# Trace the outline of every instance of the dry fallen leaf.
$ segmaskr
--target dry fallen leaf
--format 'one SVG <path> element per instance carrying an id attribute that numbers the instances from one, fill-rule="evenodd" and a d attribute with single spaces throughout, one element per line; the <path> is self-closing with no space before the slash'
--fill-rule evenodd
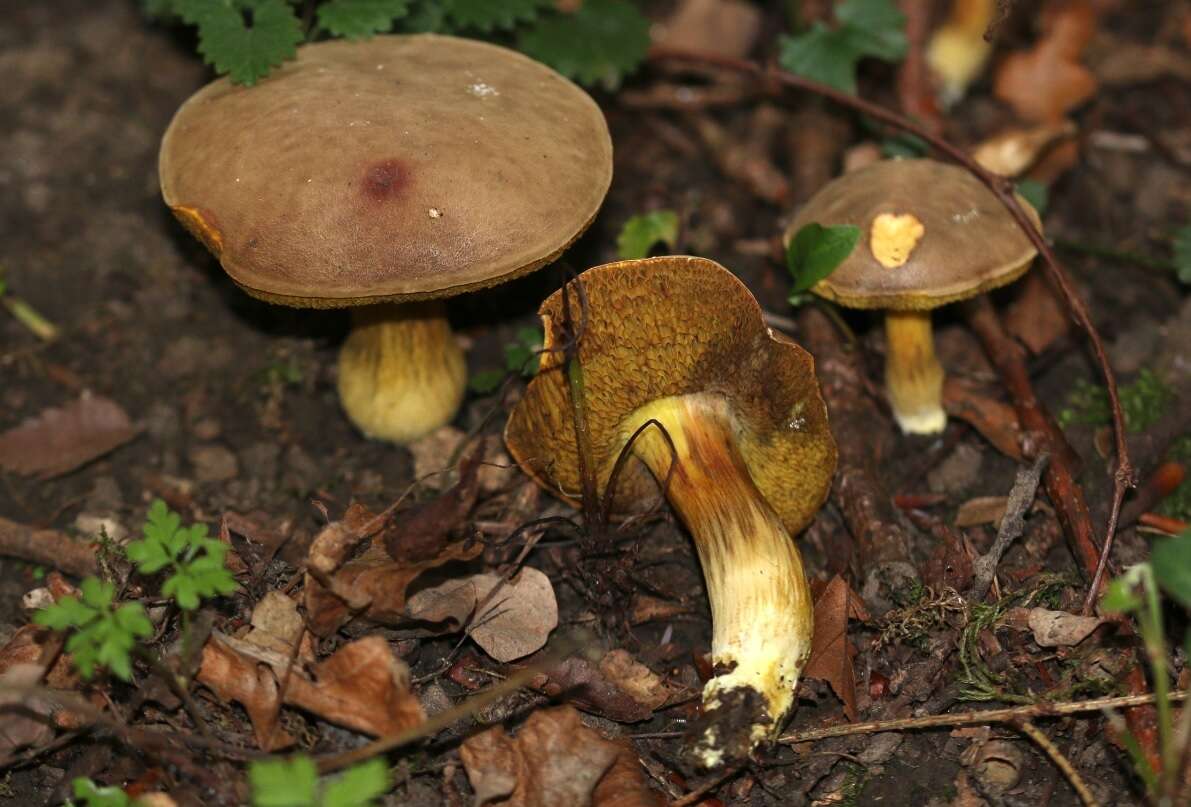
<path id="1" fill-rule="evenodd" d="M 710 52 L 742 59 L 750 53 L 762 28 L 763 16 L 760 9 L 742 0 L 682 0 L 666 20 L 654 27 L 654 43 L 662 47 Z"/>
<path id="2" fill-rule="evenodd" d="M 468 631 L 472 639 L 493 658 L 502 662 L 513 661 L 541 649 L 558 622 L 557 602 L 549 579 L 534 567 L 524 567 L 513 579 L 502 584 L 500 575 L 485 573 L 448 581 L 418 592 L 409 599 L 405 612 L 410 618 L 428 622 L 446 622 L 453 626 L 463 626 L 473 613 Z"/>
<path id="3" fill-rule="evenodd" d="M 36 475 L 42 479 L 48 479 L 71 471 L 109 452 L 131 440 L 137 432 L 125 411 L 114 401 L 100 396 L 86 394 L 64 407 L 48 409 L 0 435 L 0 468 L 26 475 Z"/>
<path id="4" fill-rule="evenodd" d="M 1071 328 L 1071 320 L 1064 305 L 1057 296 L 1049 282 L 1038 272 L 1031 272 L 1018 284 L 1016 296 L 1009 306 L 1004 320 L 1007 331 L 1029 348 L 1032 353 L 1038 354 L 1067 334 Z"/>
<path id="5" fill-rule="evenodd" d="M 964 421 L 973 427 L 995 447 L 1004 454 L 1016 460 L 1022 460 L 1021 442 L 1023 435 L 1016 411 L 1012 405 L 992 398 L 976 385 L 959 377 L 949 376 L 944 383 L 943 398 L 944 408 L 949 415 Z"/>
<path id="6" fill-rule="evenodd" d="M 476 806 L 498 804 L 502 807 L 547 807 L 592 805 L 596 807 L 659 807 L 662 803 L 660 796 L 649 788 L 633 751 L 626 745 L 607 740 L 581 723 L 579 713 L 570 706 L 534 711 L 512 738 L 501 725 L 493 727 L 466 740 L 459 750 L 469 780 L 476 795 Z"/>
<path id="7" fill-rule="evenodd" d="M 1008 502 L 1008 497 L 1000 496 L 985 496 L 970 499 L 961 504 L 957 511 L 955 522 L 956 528 L 963 528 L 987 524 L 998 525 L 1005 513 Z"/>
<path id="8" fill-rule="evenodd" d="M 859 596 L 852 591 L 844 579 L 837 575 L 831 579 L 815 601 L 815 622 L 811 653 L 803 676 L 826 681 L 843 703 L 846 715 L 854 722 L 857 718 L 855 677 L 851 659 L 857 652 L 846 637 L 848 619 L 868 620 L 868 615 Z"/>
<path id="9" fill-rule="evenodd" d="M 622 649 L 610 650 L 597 665 L 580 656 L 569 657 L 532 682 L 532 686 L 550 697 L 562 697 L 582 710 L 621 722 L 636 722 L 647 719 L 658 709 L 678 694 L 664 683 L 661 678 Z"/>
<path id="10" fill-rule="evenodd" d="M 212 690 L 221 700 L 238 702 L 248 714 L 258 747 L 265 751 L 272 752 L 292 745 L 295 739 L 279 726 L 280 707 L 277 681 L 271 669 L 238 652 L 224 639 L 213 636 L 203 647 L 201 664 L 197 676 L 197 681 Z"/>
<path id="11" fill-rule="evenodd" d="M 1061 140 L 1075 136 L 1077 130 L 1075 124 L 1068 119 L 1057 122 L 1045 123 L 1026 128 L 1014 128 L 1004 131 L 977 144 L 971 151 L 971 156 L 983 167 L 990 171 L 1009 177 L 1017 177 L 1029 170 L 1045 152 Z"/>
<path id="12" fill-rule="evenodd" d="M 460 462 L 458 483 L 435 498 L 395 514 L 383 532 L 383 542 L 390 556 L 397 562 L 416 563 L 435 558 L 451 542 L 450 535 L 464 524 L 479 496 L 479 472 L 484 444 L 473 447 L 469 454 Z"/>
<path id="13" fill-rule="evenodd" d="M 1097 81 L 1091 72 L 1079 62 L 1085 48 L 1096 29 L 1096 13 L 1089 0 L 1052 0 L 1042 14 L 1042 35 L 1032 50 L 1010 54 L 1000 64 L 994 83 L 994 95 L 1011 105 L 1021 119 L 1037 122 L 1059 122 L 1070 111 L 1090 99 L 1097 89 Z"/>
<path id="14" fill-rule="evenodd" d="M 1015 608 L 1008 611 L 1007 618 L 1010 625 L 1021 628 L 1027 628 L 1032 632 L 1034 640 L 1040 647 L 1064 647 L 1077 645 L 1085 639 L 1105 621 L 1100 617 L 1084 616 L 1042 608 Z"/>
<path id="15" fill-rule="evenodd" d="M 313 647 L 308 634 L 304 634 L 304 624 L 295 602 L 279 591 L 269 591 L 253 609 L 251 620 L 252 629 L 243 637 L 244 641 L 286 656 L 292 653 L 295 645 L 301 642 L 297 660 L 303 662 L 310 662 L 314 660 Z"/>

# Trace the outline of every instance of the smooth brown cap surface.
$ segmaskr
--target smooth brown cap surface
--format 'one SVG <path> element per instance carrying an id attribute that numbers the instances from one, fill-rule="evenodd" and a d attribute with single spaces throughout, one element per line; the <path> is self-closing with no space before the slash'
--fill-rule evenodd
<path id="1" fill-rule="evenodd" d="M 995 195 L 965 169 L 927 159 L 882 161 L 844 175 L 827 184 L 803 206 L 785 233 L 787 244 L 804 225 L 814 222 L 824 226 L 855 225 L 861 229 L 861 238 L 850 256 L 828 277 L 811 290 L 846 307 L 898 310 L 925 310 L 970 297 L 1010 282 L 1024 273 L 1037 251 Z M 923 227 L 903 264 L 889 268 L 876 258 L 872 242 L 873 222 L 884 213 L 889 217 L 914 217 Z M 1035 210 L 1019 195 L 1018 199 L 1040 227 Z"/>
<path id="2" fill-rule="evenodd" d="M 473 40 L 433 35 L 378 36 L 366 41 L 327 41 L 301 47 L 296 58 L 253 87 L 240 87 L 222 78 L 199 91 L 180 107 L 163 139 L 158 165 L 163 196 L 180 220 L 218 256 L 228 274 L 250 294 L 296 306 L 338 306 L 447 296 L 505 281 L 551 261 L 586 229 L 601 204 L 612 177 L 611 141 L 601 110 L 583 90 L 542 64 L 507 49 Z"/>
<path id="3" fill-rule="evenodd" d="M 836 452 L 810 354 L 789 340 L 773 334 L 763 322 L 761 309 L 746 287 L 727 269 L 705 258 L 672 256 L 605 264 L 579 275 L 587 296 L 587 316 L 580 344 L 589 425 L 601 496 L 626 439 L 622 425 L 636 409 L 660 398 L 700 393 L 720 394 L 728 401 L 735 420 L 738 447 L 757 486 L 793 535 L 807 524 L 825 500 L 836 465 Z M 505 435 L 509 450 L 521 466 L 546 488 L 574 501 L 580 489 L 576 443 L 562 351 L 548 351 L 565 343 L 561 289 L 541 306 L 547 352 L 542 354 L 542 367 L 509 419 Z M 660 489 L 645 466 L 630 458 L 617 484 L 617 511 L 632 510 L 635 503 L 655 501 Z M 580 321 L 580 306 L 572 283 L 570 305 L 574 322 Z"/>

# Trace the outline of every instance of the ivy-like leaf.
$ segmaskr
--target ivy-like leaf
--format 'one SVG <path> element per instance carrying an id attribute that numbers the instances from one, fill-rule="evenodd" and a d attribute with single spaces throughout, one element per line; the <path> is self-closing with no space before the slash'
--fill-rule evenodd
<path id="1" fill-rule="evenodd" d="M 304 39 L 300 22 L 293 9 L 283 0 L 176 0 L 175 9 L 183 20 L 198 27 L 200 55 L 221 74 L 226 73 L 234 83 L 251 85 L 269 73 L 271 69 L 295 55 L 297 45 Z"/>
<path id="2" fill-rule="evenodd" d="M 375 34 L 388 32 L 393 29 L 394 20 L 404 17 L 409 12 L 409 0 L 331 0 L 318 6 L 317 13 L 319 24 L 334 35 L 352 39 L 366 38 Z"/>
<path id="3" fill-rule="evenodd" d="M 442 0 L 442 4 L 447 15 L 455 27 L 466 29 L 470 28 L 488 32 L 497 29 L 509 29 L 521 22 L 527 22 L 536 19 L 541 9 L 549 4 L 551 0 Z"/>
<path id="4" fill-rule="evenodd" d="M 861 58 L 872 57 L 888 61 L 898 61 L 905 55 L 908 45 L 904 30 L 905 17 L 891 0 L 845 0 L 835 7 L 836 27 L 831 28 L 818 21 L 808 30 L 796 36 L 781 38 L 780 63 L 786 70 L 850 93 L 856 93 L 856 67 Z"/>
<path id="5" fill-rule="evenodd" d="M 586 84 L 600 83 L 609 88 L 614 88 L 643 61 L 650 45 L 649 22 L 634 5 L 626 0 L 585 0 L 577 12 L 569 14 L 560 14 L 541 19 L 537 25 L 522 32 L 518 40 L 518 47 L 528 55 L 551 66 L 560 73 Z"/>
<path id="6" fill-rule="evenodd" d="M 672 250 L 678 238 L 679 223 L 677 213 L 672 210 L 659 210 L 633 216 L 626 222 L 617 239 L 618 256 L 623 260 L 645 258 L 654 244 L 661 243 Z"/>
<path id="7" fill-rule="evenodd" d="M 800 296 L 833 272 L 852 252 L 860 237 L 860 228 L 853 225 L 825 226 L 812 222 L 802 227 L 787 246 L 786 255 L 787 267 L 794 280 L 791 299 L 792 303 L 800 302 Z"/>

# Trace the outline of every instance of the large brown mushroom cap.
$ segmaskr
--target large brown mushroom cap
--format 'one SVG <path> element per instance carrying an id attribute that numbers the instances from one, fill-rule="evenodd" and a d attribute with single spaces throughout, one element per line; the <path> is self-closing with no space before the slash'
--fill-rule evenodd
<path id="1" fill-rule="evenodd" d="M 580 349 L 589 425 L 600 494 L 606 489 L 612 468 L 629 437 L 625 425 L 634 411 L 659 398 L 701 393 L 720 394 L 728 401 L 739 450 L 756 485 L 792 535 L 805 527 L 825 500 L 836 465 L 836 453 L 810 355 L 799 346 L 772 333 L 763 322 L 761 309 L 746 287 L 719 263 L 696 257 L 661 257 L 608 264 L 585 271 L 580 277 L 587 299 Z M 539 309 L 546 329 L 542 368 L 509 419 L 505 437 L 514 458 L 543 485 L 573 500 L 579 492 L 578 461 L 563 351 L 550 351 L 565 344 L 562 290 L 549 297 Z M 617 506 L 623 511 L 642 501 L 656 501 L 658 485 L 642 464 L 630 458 L 617 484 Z M 583 320 L 573 283 L 569 297 L 573 322 Z"/>
<path id="2" fill-rule="evenodd" d="M 786 232 L 787 243 L 804 225 L 814 222 L 824 226 L 857 225 L 862 237 L 850 256 L 829 276 L 811 290 L 846 307 L 897 310 L 926 310 L 975 295 L 1013 281 L 1027 270 L 1036 250 L 1006 209 L 986 186 L 964 169 L 927 159 L 882 161 L 844 175 L 826 185 L 802 207 Z M 872 237 L 874 220 L 883 214 L 909 222 L 910 215 L 923 226 L 918 239 L 909 238 L 910 252 L 903 264 L 886 266 L 874 255 Z M 1033 208 L 1019 196 L 1019 200 L 1039 224 Z"/>
<path id="3" fill-rule="evenodd" d="M 218 256 L 229 275 L 250 294 L 287 305 L 329 307 L 441 297 L 499 283 L 547 263 L 567 247 L 593 219 L 611 183 L 611 141 L 601 110 L 583 90 L 542 64 L 507 49 L 473 40 L 433 35 L 378 36 L 365 42 L 329 41 L 303 46 L 294 59 L 254 87 L 235 86 L 224 78 L 208 85 L 181 106 L 163 139 L 159 164 L 163 196 L 180 220 Z"/>

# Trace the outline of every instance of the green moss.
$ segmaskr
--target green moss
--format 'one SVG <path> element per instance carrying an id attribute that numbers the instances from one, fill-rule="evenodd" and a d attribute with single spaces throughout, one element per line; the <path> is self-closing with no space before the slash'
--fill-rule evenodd
<path id="1" fill-rule="evenodd" d="M 1174 399 L 1174 393 L 1162 378 L 1149 369 L 1142 369 L 1132 383 L 1118 387 L 1127 429 L 1132 432 L 1143 431 L 1161 418 Z M 1058 413 L 1058 424 L 1063 427 L 1075 424 L 1104 425 L 1111 421 L 1111 412 L 1106 388 L 1080 378 L 1068 397 L 1067 406 Z"/>

